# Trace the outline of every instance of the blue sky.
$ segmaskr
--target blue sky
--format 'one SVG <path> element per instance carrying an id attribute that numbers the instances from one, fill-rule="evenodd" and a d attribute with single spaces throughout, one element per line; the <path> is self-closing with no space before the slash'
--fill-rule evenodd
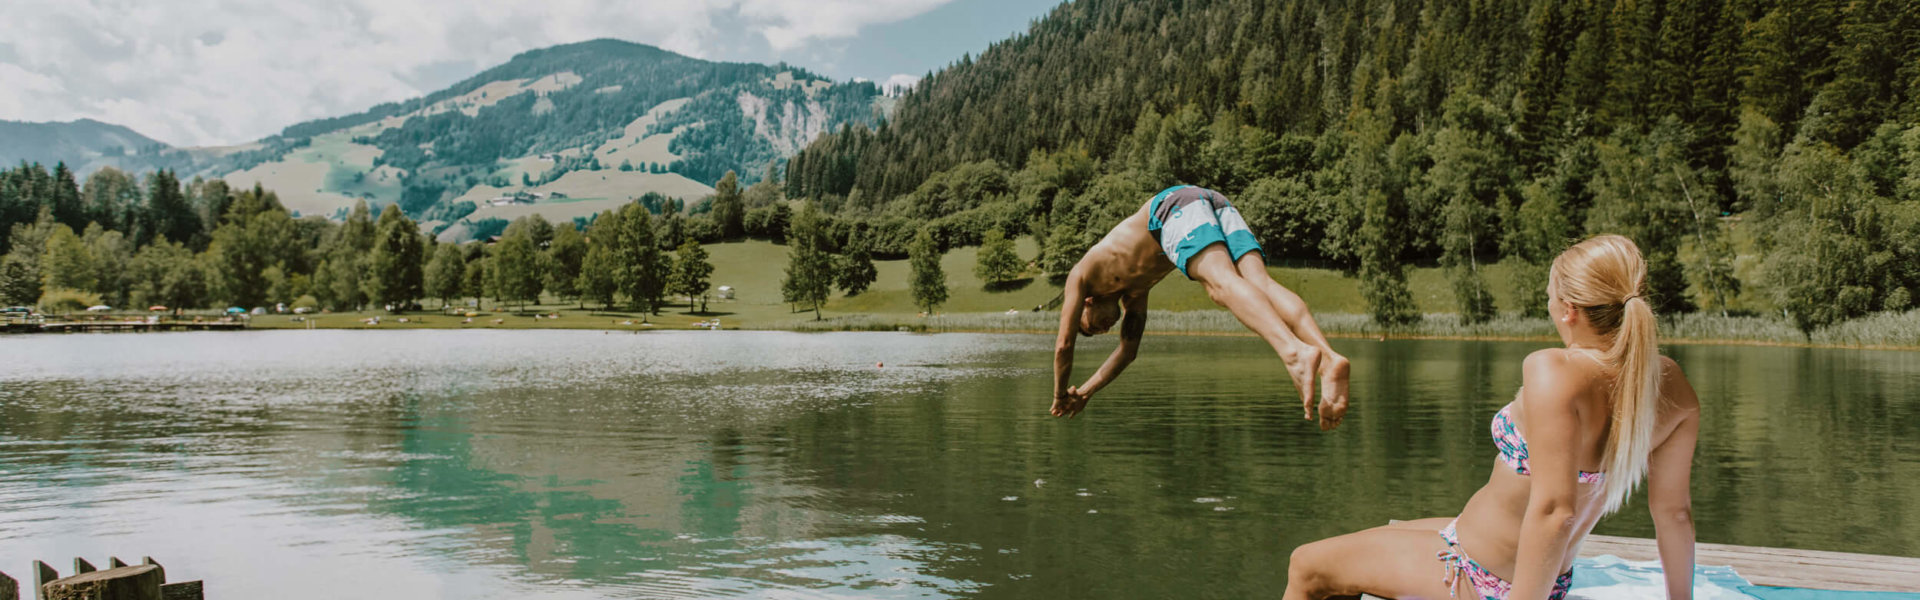
<path id="1" fill-rule="evenodd" d="M 299 121 L 358 112 L 376 104 L 427 94 L 531 49 L 604 37 L 647 43 L 701 58 L 769 63 L 783 61 L 838 79 L 918 76 L 1020 31 L 1059 3 L 1055 0 L 454 0 L 162 0 L 130 3 L 119 0 L 65 0 L 45 10 L 19 11 L 0 23 L 0 120 L 59 121 L 87 118 L 121 124 L 174 145 L 220 145 L 250 142 Z"/>
<path id="2" fill-rule="evenodd" d="M 1044 15 L 1059 4 L 1060 0 L 954 0 L 919 15 L 899 21 L 869 27 L 853 38 L 817 41 L 800 52 L 775 53 L 759 39 L 751 39 L 737 47 L 724 50 L 715 58 L 755 62 L 787 61 L 836 79 L 864 78 L 880 81 L 897 74 L 920 76 L 956 60 L 965 52 L 977 54 L 991 43 L 1026 31 L 1032 21 Z"/>

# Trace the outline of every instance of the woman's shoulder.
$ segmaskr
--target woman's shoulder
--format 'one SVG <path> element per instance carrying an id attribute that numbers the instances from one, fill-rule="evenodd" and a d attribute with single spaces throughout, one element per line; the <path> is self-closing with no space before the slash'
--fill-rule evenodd
<path id="1" fill-rule="evenodd" d="M 1555 398 L 1568 399 L 1579 394 L 1579 390 L 1592 378 L 1585 371 L 1588 367 L 1577 360 L 1576 352 L 1565 348 L 1549 348 L 1531 352 L 1523 362 L 1523 389 L 1531 396 L 1539 398 Z"/>
<path id="2" fill-rule="evenodd" d="M 1577 372 L 1582 366 L 1574 361 L 1577 351 L 1566 348 L 1547 348 L 1532 352 L 1523 360 L 1523 375 L 1529 379 L 1539 376 L 1559 376 Z"/>
<path id="3" fill-rule="evenodd" d="M 1670 357 L 1663 355 L 1658 358 L 1661 369 L 1661 379 L 1660 388 L 1664 407 L 1675 412 L 1692 412 L 1700 409 L 1697 396 L 1680 365 Z"/>

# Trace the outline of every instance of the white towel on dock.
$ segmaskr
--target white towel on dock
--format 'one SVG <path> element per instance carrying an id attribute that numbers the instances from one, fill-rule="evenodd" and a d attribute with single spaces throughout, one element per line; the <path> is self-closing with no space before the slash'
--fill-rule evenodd
<path id="1" fill-rule="evenodd" d="M 1657 561 L 1628 561 L 1609 555 L 1603 555 L 1598 557 L 1578 559 L 1575 564 L 1573 587 L 1568 600 L 1637 600 L 1665 597 L 1665 581 L 1662 569 Z M 1751 584 L 1730 567 L 1720 566 L 1696 566 L 1694 581 L 1694 599 L 1699 600 L 1755 600 L 1754 596 L 1742 592 L 1740 588 Z"/>

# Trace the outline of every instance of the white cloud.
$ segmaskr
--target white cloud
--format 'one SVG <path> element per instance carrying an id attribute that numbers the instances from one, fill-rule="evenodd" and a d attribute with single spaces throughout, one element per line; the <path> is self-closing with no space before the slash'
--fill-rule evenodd
<path id="1" fill-rule="evenodd" d="M 298 121 L 358 112 L 378 103 L 419 96 L 530 49 L 609 36 L 643 43 L 706 58 L 725 48 L 737 48 L 742 34 L 763 39 L 777 60 L 814 42 L 853 36 L 863 27 L 902 20 L 925 12 L 950 0 L 489 0 L 171 0 L 148 2 L 121 0 L 72 0 L 0 19 L 0 119 L 44 121 L 89 117 L 120 124 L 173 144 L 207 145 L 249 142 Z"/>
<path id="2" fill-rule="evenodd" d="M 742 15 L 770 25 L 759 31 L 775 51 L 789 50 L 808 40 L 851 37 L 863 26 L 896 21 L 918 15 L 946 3 L 949 0 L 896 0 L 888 2 L 878 2 L 871 0 L 819 0 L 803 1 L 781 0 L 742 0 L 739 10 Z"/>
<path id="3" fill-rule="evenodd" d="M 921 76 L 906 74 L 896 74 L 891 76 L 881 83 L 881 89 L 891 94 L 895 89 L 904 90 L 914 88 L 922 78 Z"/>

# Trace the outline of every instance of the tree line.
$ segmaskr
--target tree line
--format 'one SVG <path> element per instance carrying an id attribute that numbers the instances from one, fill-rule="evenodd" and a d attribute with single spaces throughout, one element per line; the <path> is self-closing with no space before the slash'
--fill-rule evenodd
<path id="1" fill-rule="evenodd" d="M 466 298 L 517 307 L 540 302 L 545 294 L 563 301 L 659 313 L 678 297 L 703 312 L 711 299 L 713 266 L 703 244 L 750 237 L 788 242 L 793 256 L 782 291 L 790 303 L 817 311 L 835 287 L 854 296 L 875 281 L 874 255 L 851 224 L 825 215 L 810 202 L 795 212 L 772 180 L 744 188 L 727 172 L 714 194 L 688 209 L 683 200 L 650 195 L 591 217 L 555 224 L 536 214 L 514 220 L 489 239 L 461 244 L 439 243 L 395 206 L 377 210 L 359 201 L 338 221 L 318 216 L 294 217 L 271 191 L 258 187 L 235 191 L 216 179 L 180 183 L 170 171 L 157 171 L 141 181 L 115 169 L 101 169 L 79 186 L 63 164 L 50 171 L 38 165 L 24 164 L 0 174 L 0 305 L 39 305 L 46 311 L 70 311 L 98 304 L 122 307 L 157 305 L 179 310 L 227 306 L 350 311 L 372 308 L 409 311 L 428 299 L 445 306 Z M 937 271 L 941 249 L 923 232 L 913 250 L 916 261 L 933 260 L 931 276 L 916 266 L 916 296 L 929 311 L 945 301 L 945 277 Z"/>
<path id="2" fill-rule="evenodd" d="M 1357 276 L 1376 321 L 1395 326 L 1419 320 L 1406 281 L 1409 266 L 1444 267 L 1460 314 L 1477 323 L 1501 310 L 1541 313 L 1547 262 L 1569 241 L 1597 232 L 1633 237 L 1649 258 L 1651 295 L 1661 311 L 1775 315 L 1807 330 L 1871 312 L 1911 309 L 1920 286 L 1920 41 L 1920 4 L 1896 1 L 1658 0 L 1499 0 L 1468 3 L 1410 0 L 1349 2 L 1210 0 L 1176 3 L 1085 0 L 1061 5 L 1028 31 L 930 75 L 902 99 L 892 119 L 870 128 L 850 125 L 823 136 L 787 162 L 785 192 L 818 202 L 842 219 L 868 224 L 887 245 L 922 223 L 945 245 L 972 245 L 990 229 L 1042 239 L 1044 265 L 1059 276 L 1097 236 L 1160 189 L 1180 182 L 1220 189 L 1241 207 L 1274 260 L 1336 267 Z M 1502 263 L 1512 272 L 1516 306 L 1495 306 L 1486 267 Z"/>
<path id="3" fill-rule="evenodd" d="M 318 216 L 295 217 L 269 189 L 231 190 L 219 179 L 180 183 L 170 171 L 158 171 L 141 180 L 110 168 L 93 173 L 81 187 L 66 168 L 24 164 L 0 173 L 0 305 L 32 305 L 63 311 L 99 304 L 114 306 L 164 306 L 176 310 L 225 306 L 306 308 L 351 311 L 372 307 L 407 311 L 428 298 L 447 304 L 466 297 L 519 306 L 540 301 L 543 292 L 570 301 L 659 312 L 672 294 L 698 299 L 707 295 L 712 268 L 701 245 L 702 237 L 718 238 L 712 218 L 654 214 L 655 210 L 678 210 L 679 202 L 634 202 L 583 221 L 553 224 L 536 215 L 511 222 L 497 240 L 459 244 L 439 244 L 399 209 L 376 210 L 358 201 L 339 222 Z M 769 213 L 771 209 L 746 210 L 736 185 L 731 196 L 715 200 L 739 216 Z"/>

